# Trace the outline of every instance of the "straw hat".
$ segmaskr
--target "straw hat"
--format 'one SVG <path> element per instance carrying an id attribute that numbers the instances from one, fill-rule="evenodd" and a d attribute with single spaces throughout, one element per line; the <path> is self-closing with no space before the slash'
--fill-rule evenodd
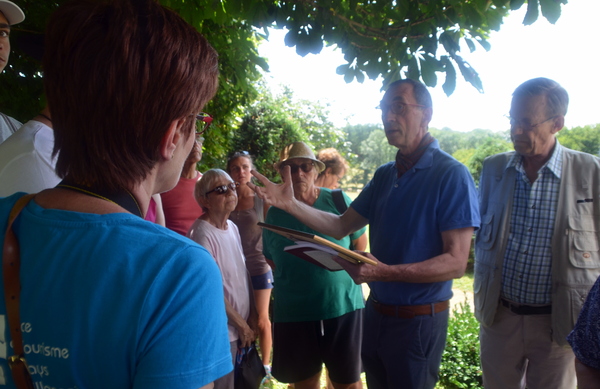
<path id="1" fill-rule="evenodd" d="M 278 171 L 281 165 L 281 164 L 289 160 L 302 158 L 311 160 L 314 162 L 318 172 L 320 173 L 325 169 L 325 165 L 320 161 L 316 158 L 312 150 L 303 142 L 294 142 L 283 149 L 280 153 L 280 160 L 272 166 Z"/>
<path id="2" fill-rule="evenodd" d="M 26 18 L 23 12 L 17 5 L 10 1 L 4 0 L 0 0 L 0 11 L 4 16 L 7 20 L 9 25 L 13 25 L 21 22 Z"/>

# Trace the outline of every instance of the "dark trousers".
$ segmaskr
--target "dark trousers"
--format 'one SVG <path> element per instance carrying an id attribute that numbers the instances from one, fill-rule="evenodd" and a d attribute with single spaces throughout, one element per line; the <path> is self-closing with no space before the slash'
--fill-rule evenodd
<path id="1" fill-rule="evenodd" d="M 367 301 L 365 316 L 362 351 L 362 359 L 369 389 L 433 389 L 437 381 L 440 363 L 446 340 L 449 310 L 445 310 L 434 315 L 423 315 L 408 319 L 385 316 L 374 310 L 373 305 Z"/>

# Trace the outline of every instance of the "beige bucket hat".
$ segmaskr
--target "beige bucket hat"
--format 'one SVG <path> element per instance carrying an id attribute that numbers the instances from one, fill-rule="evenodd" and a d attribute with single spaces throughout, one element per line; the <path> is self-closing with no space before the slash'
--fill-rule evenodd
<path id="1" fill-rule="evenodd" d="M 282 163 L 286 162 L 287 160 L 294 159 L 303 158 L 312 160 L 314 162 L 318 172 L 320 173 L 325 169 L 325 165 L 315 157 L 315 155 L 311 149 L 303 142 L 294 142 L 283 149 L 280 153 L 280 160 L 272 166 L 278 171 Z"/>

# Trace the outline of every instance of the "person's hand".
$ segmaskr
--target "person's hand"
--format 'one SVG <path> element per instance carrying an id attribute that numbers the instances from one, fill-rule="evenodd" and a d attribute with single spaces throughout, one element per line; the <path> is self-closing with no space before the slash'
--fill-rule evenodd
<path id="1" fill-rule="evenodd" d="M 245 323 L 238 329 L 240 345 L 242 347 L 249 347 L 256 338 L 257 337 L 255 331 L 254 331 Z"/>
<path id="2" fill-rule="evenodd" d="M 381 280 L 383 274 L 388 266 L 380 261 L 370 253 L 361 251 L 355 251 L 356 253 L 369 258 L 377 262 L 377 265 L 373 265 L 365 263 L 359 264 L 354 264 L 342 258 L 336 256 L 332 258 L 345 269 L 356 284 L 358 284 Z"/>
<path id="3" fill-rule="evenodd" d="M 290 167 L 286 165 L 282 171 L 283 183 L 281 184 L 275 184 L 261 174 L 254 170 L 251 171 L 252 175 L 258 179 L 258 181 L 264 186 L 260 187 L 255 185 L 250 182 L 246 184 L 262 199 L 268 204 L 287 211 L 289 206 L 293 204 L 295 200 L 293 191 Z"/>

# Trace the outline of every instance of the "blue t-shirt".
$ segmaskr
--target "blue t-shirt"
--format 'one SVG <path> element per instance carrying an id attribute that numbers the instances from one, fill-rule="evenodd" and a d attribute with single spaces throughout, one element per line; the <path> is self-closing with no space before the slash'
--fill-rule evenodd
<path id="1" fill-rule="evenodd" d="M 33 199 L 23 210 L 14 226 L 21 252 L 21 318 L 25 355 L 35 383 L 41 388 L 141 388 L 199 388 L 228 373 L 232 369 L 221 279 L 218 267 L 205 249 L 190 240 L 159 226 L 127 213 L 100 215 L 40 208 Z M 7 343 L 10 339 L 2 288 L 0 302 L 0 387 L 15 388 L 6 358 L 14 353 Z M 5 231 L 8 214 L 20 193 L 0 200 L 0 231 Z"/>
<path id="2" fill-rule="evenodd" d="M 368 219 L 370 231 L 370 246 L 372 254 L 382 262 L 391 265 L 421 262 L 443 253 L 442 231 L 471 227 L 478 227 L 480 223 L 477 192 L 472 178 L 465 166 L 440 149 L 437 141 L 433 141 L 429 146 L 416 165 L 398 179 L 395 162 L 388 163 L 378 168 L 371 180 L 351 205 L 360 215 Z M 382 303 L 394 305 L 415 305 L 428 304 L 447 300 L 452 297 L 452 281 L 431 283 L 373 282 L 369 284 L 373 297 Z"/>

